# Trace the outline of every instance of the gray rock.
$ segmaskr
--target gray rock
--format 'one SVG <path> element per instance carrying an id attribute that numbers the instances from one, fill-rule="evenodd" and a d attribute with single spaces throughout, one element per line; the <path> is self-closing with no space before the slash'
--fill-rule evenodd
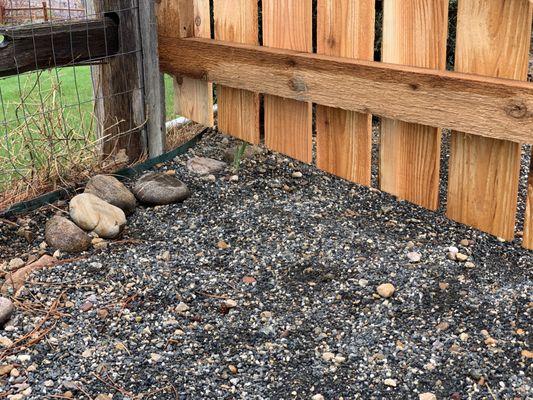
<path id="1" fill-rule="evenodd" d="M 122 209 L 127 214 L 131 214 L 135 209 L 136 205 L 136 201 L 135 197 L 125 185 L 113 176 L 105 175 L 96 175 L 89 180 L 85 189 L 85 193 L 90 193 L 113 205 Z"/>
<path id="2" fill-rule="evenodd" d="M 81 252 L 87 250 L 91 243 L 91 239 L 84 231 L 71 221 L 63 217 L 55 215 L 46 223 L 45 230 L 45 239 L 48 245 L 56 249 L 67 252 Z"/>
<path id="3" fill-rule="evenodd" d="M 156 172 L 152 172 L 142 176 L 136 183 L 132 191 L 140 202 L 151 205 L 162 205 L 175 203 L 183 201 L 190 196 L 190 191 L 186 185 L 174 176 Z"/>
<path id="4" fill-rule="evenodd" d="M 114 206 L 94 195 L 89 193 L 84 193 L 74 197 L 70 202 L 69 207 L 70 215 L 73 221 L 81 228 L 87 231 L 91 231 L 95 233 L 100 237 L 110 239 L 117 237 L 122 231 L 126 224 L 126 217 L 122 209 Z"/>
<path id="5" fill-rule="evenodd" d="M 200 175 L 204 175 L 215 174 L 223 170 L 227 165 L 225 162 L 209 158 L 203 157 L 199 157 L 195 156 L 187 161 L 187 167 L 189 171 Z"/>
<path id="6" fill-rule="evenodd" d="M 0 297 L 0 326 L 5 324 L 11 317 L 12 314 L 14 310 L 14 306 L 11 300 L 7 298 L 3 297 Z"/>

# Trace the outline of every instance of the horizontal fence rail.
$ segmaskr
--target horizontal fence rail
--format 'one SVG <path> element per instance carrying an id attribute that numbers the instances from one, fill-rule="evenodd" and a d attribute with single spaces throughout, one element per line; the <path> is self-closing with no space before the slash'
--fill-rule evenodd
<path id="1" fill-rule="evenodd" d="M 213 95 L 206 97 L 206 85 L 217 84 L 219 109 L 224 111 L 218 126 L 223 132 L 253 143 L 260 142 L 257 122 L 260 117 L 257 95 L 264 95 L 264 142 L 267 147 L 306 162 L 312 162 L 312 134 L 316 135 L 317 167 L 360 184 L 370 186 L 371 140 L 371 115 L 382 117 L 379 170 L 380 189 L 430 209 L 438 208 L 441 128 L 451 129 L 450 163 L 447 213 L 449 217 L 508 240 L 514 238 L 521 144 L 533 144 L 533 84 L 526 82 L 533 14 L 533 3 L 528 0 L 458 0 L 455 52 L 455 71 L 446 71 L 449 17 L 447 0 L 428 0 L 382 1 L 381 18 L 376 25 L 376 3 L 372 0 L 262 0 L 212 0 L 213 10 L 209 10 L 209 0 L 160 0 L 158 8 L 160 66 L 163 71 L 176 77 L 176 82 L 188 82 L 187 91 L 177 91 L 177 103 L 195 104 L 184 116 L 210 126 L 210 121 L 199 117 L 198 110 L 207 109 Z M 524 246 L 533 249 L 532 176 L 524 226 Z M 381 27 L 381 62 L 373 61 L 374 25 Z M 316 104 L 316 134 L 311 131 L 311 103 Z M 215 26 L 214 40 L 206 31 L 199 35 L 198 26 Z M 311 47 L 313 35 L 318 43 L 316 51 Z"/>

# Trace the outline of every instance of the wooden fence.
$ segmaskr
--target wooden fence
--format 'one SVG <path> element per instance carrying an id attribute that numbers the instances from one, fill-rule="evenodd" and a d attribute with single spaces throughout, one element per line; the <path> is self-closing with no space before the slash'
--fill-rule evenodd
<path id="1" fill-rule="evenodd" d="M 260 94 L 264 95 L 264 142 L 267 147 L 308 163 L 312 162 L 313 148 L 312 102 L 316 104 L 316 163 L 319 168 L 354 182 L 369 186 L 371 171 L 372 115 L 381 116 L 379 175 L 380 189 L 431 210 L 438 208 L 441 141 L 441 128 L 452 129 L 449 159 L 447 214 L 450 218 L 508 240 L 514 239 L 522 143 L 533 144 L 533 84 L 525 82 L 527 77 L 533 10 L 530 0 L 459 0 L 456 31 L 455 72 L 446 71 L 449 0 L 383 0 L 382 62 L 374 62 L 375 0 L 318 0 L 316 11 L 311 0 L 214 0 L 210 11 L 210 0 L 160 0 L 158 12 L 160 65 L 164 71 L 176 76 L 176 101 L 179 113 L 206 125 L 213 125 L 213 101 L 212 82 L 217 84 L 218 126 L 221 131 L 252 143 L 260 143 Z M 533 249 L 533 169 L 530 178 L 524 232 L 524 246 Z M 316 50 L 313 54 L 313 34 L 316 38 Z"/>

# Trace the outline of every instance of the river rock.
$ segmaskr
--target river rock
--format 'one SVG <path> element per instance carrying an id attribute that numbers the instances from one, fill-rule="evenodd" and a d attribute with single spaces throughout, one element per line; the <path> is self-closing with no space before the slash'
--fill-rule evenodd
<path id="1" fill-rule="evenodd" d="M 111 204 L 122 209 L 127 214 L 132 214 L 136 206 L 136 201 L 135 197 L 127 187 L 115 177 L 107 175 L 96 175 L 89 180 L 85 189 L 85 193 L 90 193 Z"/>
<path id="2" fill-rule="evenodd" d="M 163 205 L 175 203 L 183 201 L 190 196 L 190 192 L 187 186 L 174 176 L 156 172 L 152 172 L 142 176 L 136 183 L 133 189 L 134 194 L 141 203 L 152 205 Z"/>
<path id="3" fill-rule="evenodd" d="M 126 224 L 126 217 L 124 212 L 119 208 L 106 202 L 93 194 L 88 193 L 84 193 L 74 197 L 70 202 L 69 209 L 72 220 L 81 228 L 87 231 L 92 231 L 102 238 L 111 239 L 117 237 L 122 231 Z"/>
<path id="4" fill-rule="evenodd" d="M 5 297 L 0 297 L 0 326 L 2 326 L 10 319 L 12 314 L 14 310 L 14 306 L 11 300 Z"/>
<path id="5" fill-rule="evenodd" d="M 45 239 L 48 245 L 56 249 L 67 252 L 81 252 L 87 250 L 91 244 L 91 240 L 85 231 L 84 231 L 71 221 L 63 217 L 56 215 L 51 218 L 45 225 Z"/>
<path id="6" fill-rule="evenodd" d="M 227 165 L 225 162 L 209 158 L 195 156 L 187 161 L 187 167 L 189 171 L 195 173 L 199 175 L 204 175 L 215 174 L 223 170 Z"/>

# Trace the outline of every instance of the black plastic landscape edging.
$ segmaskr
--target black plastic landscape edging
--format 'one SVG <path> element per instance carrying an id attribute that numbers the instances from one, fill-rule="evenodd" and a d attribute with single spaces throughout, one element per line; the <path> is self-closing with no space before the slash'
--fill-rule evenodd
<path id="1" fill-rule="evenodd" d="M 134 166 L 121 169 L 111 174 L 121 180 L 133 177 L 147 170 L 152 168 L 157 164 L 166 162 L 171 160 L 177 156 L 184 154 L 198 143 L 208 129 L 206 128 L 194 137 L 179 147 L 156 157 Z M 40 196 L 30 200 L 14 204 L 6 210 L 0 212 L 0 217 L 5 218 L 35 210 L 41 207 L 69 197 L 76 191 L 74 187 L 70 189 L 60 189 Z"/>

